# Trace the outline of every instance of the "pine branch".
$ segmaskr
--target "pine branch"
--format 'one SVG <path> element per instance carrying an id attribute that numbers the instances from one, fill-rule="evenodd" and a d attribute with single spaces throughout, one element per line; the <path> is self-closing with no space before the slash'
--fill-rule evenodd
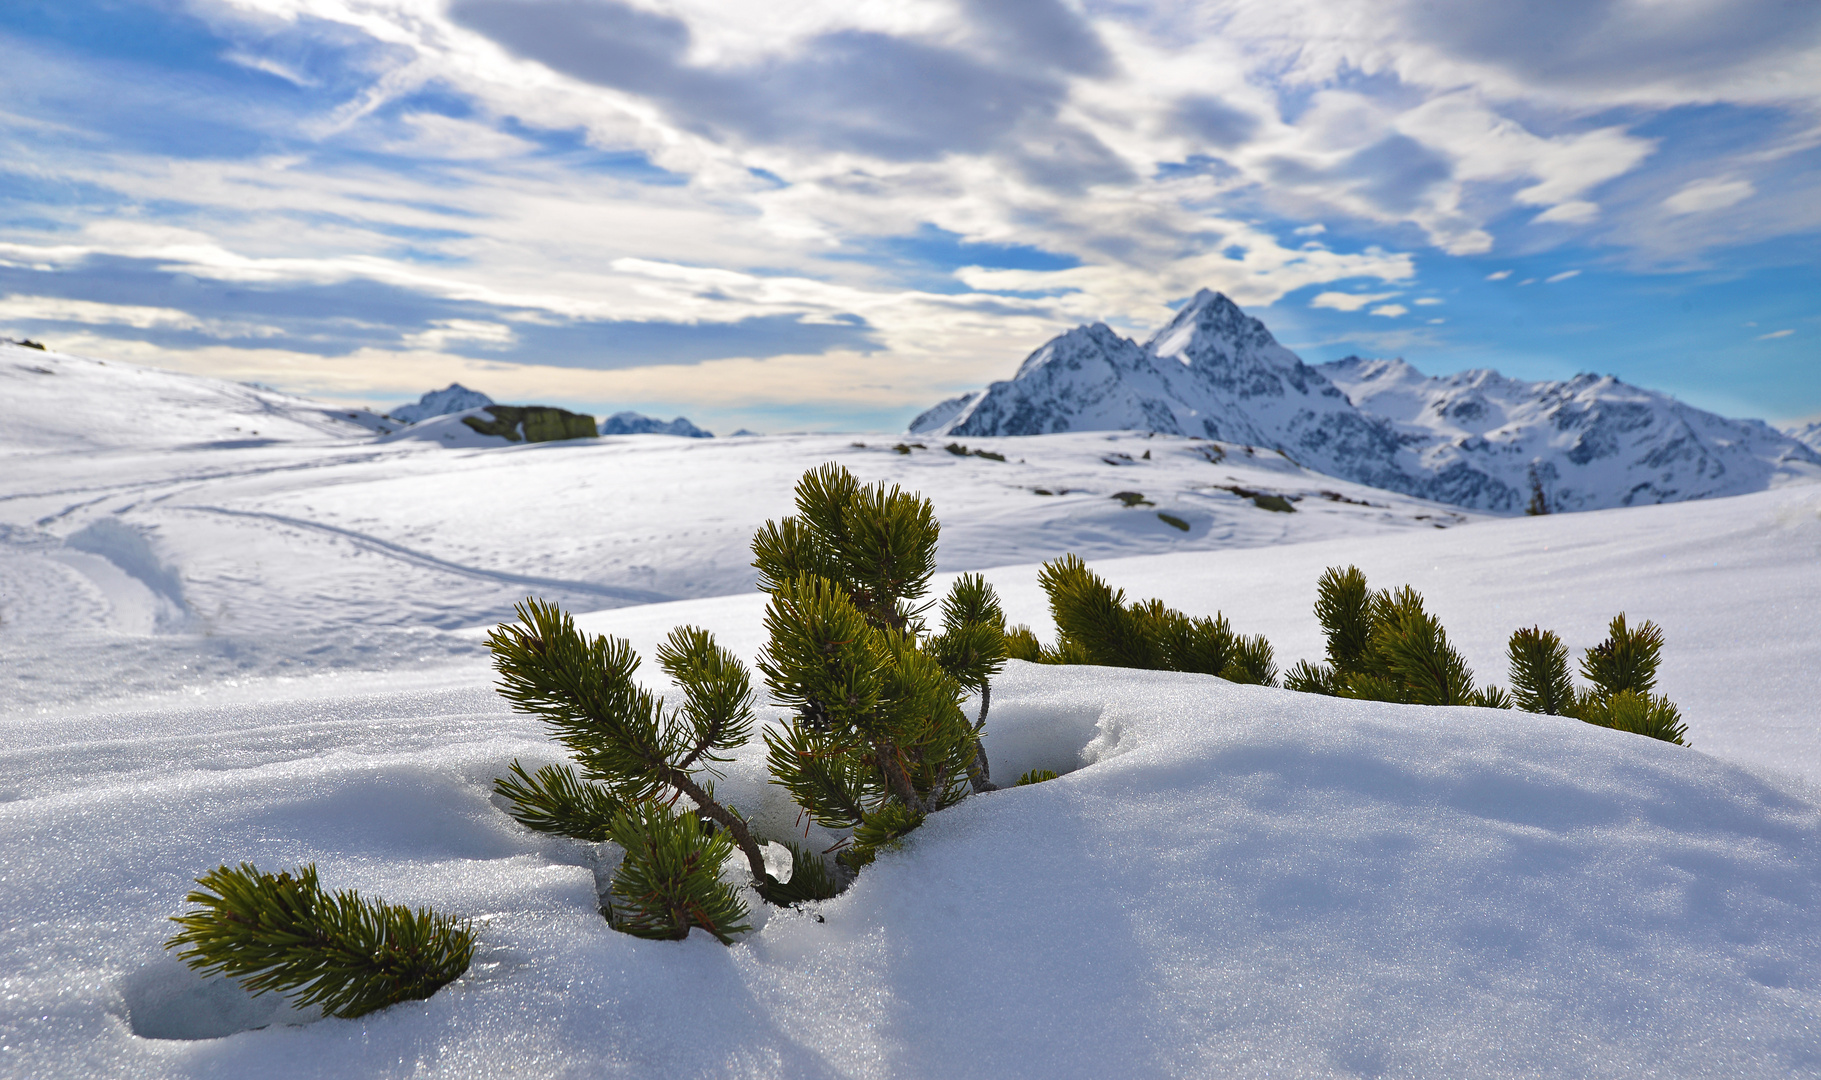
<path id="1" fill-rule="evenodd" d="M 1048 596 L 1052 614 L 1063 642 L 1078 645 L 1093 664 L 1159 670 L 1162 659 L 1157 641 L 1143 633 L 1136 616 L 1124 606 L 1124 591 L 1113 589 L 1074 554 L 1068 554 L 1044 564 L 1038 580 Z"/>
<path id="2" fill-rule="evenodd" d="M 722 763 L 731 760 L 730 753 L 750 740 L 753 726 L 753 697 L 748 670 L 732 653 L 716 645 L 710 633 L 699 628 L 686 626 L 675 628 L 657 650 L 658 663 L 685 692 L 685 703 L 679 716 L 690 727 L 690 748 L 673 767 L 686 772 L 699 761 Z"/>
<path id="3" fill-rule="evenodd" d="M 1044 648 L 1028 626 L 1020 625 L 1009 629 L 1005 636 L 1005 650 L 1008 658 L 1033 663 L 1044 663 Z"/>
<path id="4" fill-rule="evenodd" d="M 1421 609 L 1421 598 L 1406 587 L 1399 592 L 1395 619 L 1374 632 L 1371 648 L 1381 659 L 1390 677 L 1404 688 L 1404 700 L 1414 704 L 1437 705 L 1468 704 L 1473 693 L 1472 673 L 1459 653 L 1450 646 L 1439 621 Z"/>
<path id="5" fill-rule="evenodd" d="M 633 805 L 616 817 L 611 838 L 626 851 L 611 883 L 609 918 L 615 929 L 644 938 L 678 940 L 686 937 L 692 927 L 700 927 L 729 945 L 734 935 L 748 930 L 746 909 L 733 888 L 720 879 L 720 868 L 733 851 L 733 840 L 724 832 L 708 833 L 696 812 L 673 813 L 656 801 Z M 767 874 L 761 882 L 769 887 L 772 881 Z"/>
<path id="6" fill-rule="evenodd" d="M 607 840 L 613 819 L 625 806 L 604 787 L 581 780 L 570 766 L 545 765 L 531 777 L 516 760 L 510 766 L 511 778 L 495 778 L 495 791 L 512 803 L 507 812 L 517 821 L 536 831 L 558 834 L 597 843 Z"/>
<path id="7" fill-rule="evenodd" d="M 869 752 L 861 745 L 841 743 L 796 718 L 777 729 L 768 729 L 763 733 L 768 749 L 768 765 L 775 782 L 786 788 L 798 805 L 806 809 L 817 823 L 832 829 L 851 829 L 863 819 L 866 806 L 883 800 L 885 793 L 882 780 L 869 763 Z"/>
<path id="8" fill-rule="evenodd" d="M 1629 690 L 1647 696 L 1654 688 L 1664 638 L 1661 629 L 1648 620 L 1634 630 L 1627 627 L 1625 615 L 1621 613 L 1611 621 L 1608 639 L 1586 651 L 1580 665 L 1582 675 L 1606 694 L 1613 695 Z"/>
<path id="9" fill-rule="evenodd" d="M 607 783 L 621 801 L 636 801 L 659 793 L 663 768 L 686 752 L 681 729 L 661 723 L 661 702 L 632 680 L 639 661 L 624 639 L 581 636 L 568 614 L 553 604 L 529 598 L 516 607 L 519 623 L 497 627 L 488 638 L 500 677 L 499 692 L 519 711 L 539 716 L 577 757 L 589 779 Z"/>
<path id="10" fill-rule="evenodd" d="M 1620 730 L 1686 746 L 1686 728 L 1676 707 L 1666 697 L 1649 695 L 1630 690 L 1610 695 L 1591 693 L 1582 696 L 1577 708 L 1577 716 L 1587 723 Z"/>
<path id="11" fill-rule="evenodd" d="M 1300 660 L 1284 675 L 1284 687 L 1289 690 L 1333 696 L 1340 696 L 1341 689 L 1337 681 L 1337 674 L 1326 664 L 1313 664 L 1305 660 Z"/>
<path id="12" fill-rule="evenodd" d="M 1245 684 L 1272 686 L 1276 684 L 1276 673 L 1273 648 L 1263 635 L 1237 637 L 1234 642 L 1233 656 L 1220 676 L 1230 681 Z"/>
<path id="13" fill-rule="evenodd" d="M 1512 694 L 1518 708 L 1535 713 L 1566 714 L 1573 708 L 1575 693 L 1569 673 L 1567 649 L 1554 632 L 1533 628 L 1515 630 L 1508 642 Z"/>
<path id="14" fill-rule="evenodd" d="M 1327 660 L 1337 673 L 1344 675 L 1360 669 L 1361 661 L 1370 641 L 1372 629 L 1372 603 L 1365 576 L 1356 566 L 1328 568 L 1319 580 L 1315 612 L 1327 639 Z"/>
<path id="15" fill-rule="evenodd" d="M 226 973 L 256 995 L 278 990 L 301 1008 L 320 1004 L 327 1015 L 351 1019 L 401 1001 L 425 999 L 468 969 L 475 939 L 471 927 L 422 908 L 414 912 L 402 906 L 364 900 L 351 890 L 329 895 L 319 885 L 314 864 L 276 875 L 262 873 L 247 862 L 234 869 L 224 866 L 203 875 L 185 900 L 202 908 L 171 919 L 183 929 L 164 944 L 167 949 L 183 947 L 177 956 L 202 973 Z"/>
<path id="16" fill-rule="evenodd" d="M 841 854 L 840 859 L 849 869 L 856 871 L 872 862 L 880 852 L 897 848 L 905 837 L 923 823 L 926 813 L 892 800 L 869 814 L 855 830 L 853 846 Z"/>

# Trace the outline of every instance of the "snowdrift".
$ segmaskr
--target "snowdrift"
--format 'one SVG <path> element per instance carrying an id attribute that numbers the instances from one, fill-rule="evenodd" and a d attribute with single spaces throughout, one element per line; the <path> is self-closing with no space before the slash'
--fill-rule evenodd
<path id="1" fill-rule="evenodd" d="M 497 1076 L 1018 1077 L 1361 1075 L 1786 1076 L 1821 1072 L 1821 1034 L 1813 1023 L 1821 960 L 1821 809 L 1811 792 L 1678 747 L 1546 716 L 1338 701 L 1187 675 L 1013 664 L 1000 682 L 989 730 L 997 776 L 1042 766 L 1074 770 L 1050 783 L 978 796 L 941 815 L 865 871 L 849 893 L 810 910 L 774 912 L 732 949 L 698 933 L 681 943 L 643 941 L 611 931 L 595 911 L 594 848 L 523 831 L 490 802 L 487 783 L 513 759 L 552 761 L 555 747 L 484 688 L 378 692 L 12 725 L 6 731 L 0 898 L 10 915 L 0 1030 L 13 1076 Z M 270 868 L 314 860 L 328 883 L 477 919 L 482 944 L 471 972 L 435 996 L 354 1021 L 312 1020 L 190 974 L 158 948 L 194 874 L 243 857 Z M 763 820 L 779 817 L 755 752 L 735 763 L 720 790 Z"/>

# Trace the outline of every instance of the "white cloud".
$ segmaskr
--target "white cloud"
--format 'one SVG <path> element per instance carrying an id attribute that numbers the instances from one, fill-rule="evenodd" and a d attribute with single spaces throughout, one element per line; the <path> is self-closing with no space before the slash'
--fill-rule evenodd
<path id="1" fill-rule="evenodd" d="M 1570 200 L 1556 205 L 1534 217 L 1532 223 L 1588 224 L 1600 217 L 1600 208 L 1596 203 L 1580 200 Z"/>
<path id="2" fill-rule="evenodd" d="M 1550 276 L 1545 279 L 1545 283 L 1556 283 L 1568 280 L 1580 275 L 1582 271 L 1577 269 L 1561 272 Z"/>
<path id="3" fill-rule="evenodd" d="M 1364 294 L 1324 291 L 1312 299 L 1309 306 L 1318 309 L 1323 308 L 1346 312 L 1356 312 L 1371 304 L 1400 295 L 1396 292 Z"/>
<path id="4" fill-rule="evenodd" d="M 516 343 L 516 336 L 511 327 L 504 324 L 475 320 L 439 320 L 430 330 L 407 336 L 403 341 L 408 349 L 442 351 L 454 342 L 472 342 L 490 347 L 507 348 Z"/>
<path id="5" fill-rule="evenodd" d="M 1760 335 L 1754 340 L 1771 340 L 1783 338 L 1793 335 L 1794 329 L 1784 329 Z"/>
<path id="6" fill-rule="evenodd" d="M 218 338 L 241 337 L 273 337 L 284 333 L 279 328 L 254 324 L 200 318 L 175 308 L 115 304 L 47 296 L 9 295 L 0 299 L 0 319 L 71 322 L 99 326 L 120 326 L 144 330 L 187 330 Z"/>
<path id="7" fill-rule="evenodd" d="M 957 371 L 999 370 L 1068 321 L 1104 318 L 1134 330 L 1158 322 L 1163 299 L 1212 285 L 1253 306 L 1314 286 L 1313 308 L 1401 316 L 1400 292 L 1343 293 L 1335 282 L 1408 286 L 1423 247 L 1457 255 L 1617 234 L 1626 218 L 1692 231 L 1703 213 L 1743 203 L 1763 215 L 1777 190 L 1750 161 L 1702 162 L 1722 176 L 1639 193 L 1636 175 L 1670 157 L 1638 122 L 1653 110 L 1693 103 L 1821 104 L 1821 58 L 1794 50 L 1813 5 L 1693 0 L 1632 19 L 1634 0 L 1586 0 L 1538 21 L 1521 5 L 1418 5 L 1412 0 L 1256 0 L 1128 5 L 954 3 L 949 0 L 809 0 L 780 7 L 705 0 L 549 3 L 600 31 L 616 10 L 653 37 L 630 41 L 619 68 L 570 64 L 530 39 L 489 38 L 442 0 L 213 0 L 197 9 L 236 44 L 225 55 L 305 88 L 325 84 L 311 63 L 343 46 L 322 24 L 354 28 L 372 50 L 338 77 L 367 79 L 321 116 L 234 114 L 285 151 L 281 158 L 192 160 L 68 145 L 34 161 L 46 184 L 122 193 L 139 206 L 184 205 L 182 219 L 97 215 L 77 205 L 43 208 L 66 228 L 0 246 L 0 257 L 72 267 L 113 257 L 153 261 L 206 280 L 270 285 L 364 281 L 424 295 L 521 307 L 528 322 L 580 317 L 725 324 L 748 318 L 866 319 L 907 398 Z M 911 266 L 874 252 L 929 225 L 974 242 L 1035 247 L 1079 262 L 1069 270 L 959 269 L 953 278 L 989 296 L 924 292 L 947 265 Z M 57 318 L 97 326 L 227 332 L 160 297 L 133 305 L 63 306 Z M 406 348 L 427 351 L 530 340 L 513 316 L 414 323 Z M 412 92 L 429 86 L 471 105 L 460 118 L 413 110 Z M 955 76 L 916 84 L 928 93 L 883 95 L 876 88 L 940 67 Z M 671 173 L 665 184 L 603 162 L 640 157 Z M 1354 247 L 1360 222 L 1410 249 Z M 533 127 L 572 141 L 554 154 L 528 136 Z M 633 61 L 668 65 L 641 82 Z M 1592 28 L 1561 50 L 1566 27 Z M 786 178 L 783 186 L 753 177 L 755 167 Z M 874 53 L 841 53 L 862 38 Z M 1522 217 L 1554 228 L 1525 232 Z"/>
<path id="8" fill-rule="evenodd" d="M 1432 297 L 1423 297 L 1413 300 L 1414 304 L 1421 306 L 1430 306 L 1443 304 L 1445 301 L 1440 298 Z"/>
<path id="9" fill-rule="evenodd" d="M 1690 183 L 1662 202 L 1663 207 L 1673 214 L 1689 214 L 1709 212 L 1733 206 L 1756 194 L 1756 189 L 1749 181 L 1738 179 L 1705 179 Z"/>

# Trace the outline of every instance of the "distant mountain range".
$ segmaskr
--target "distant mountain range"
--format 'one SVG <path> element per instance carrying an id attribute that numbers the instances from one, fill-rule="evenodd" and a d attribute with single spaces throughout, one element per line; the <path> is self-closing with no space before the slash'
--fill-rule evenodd
<path id="1" fill-rule="evenodd" d="M 1565 381 L 1523 382 L 1484 369 L 1431 378 L 1401 360 L 1346 359 L 1312 367 L 1276 341 L 1266 326 L 1219 293 L 1203 289 L 1142 346 L 1100 323 L 1065 332 L 1031 353 L 1011 379 L 937 404 L 911 422 L 911 433 L 932 436 L 1001 436 L 1088 430 L 1149 430 L 1275 449 L 1330 475 L 1437 501 L 1494 512 L 1522 511 L 1538 490 L 1550 510 L 1584 510 L 1739 494 L 1802 479 L 1821 479 L 1821 449 L 1757 420 L 1729 420 L 1613 378 L 1584 375 Z"/>
<path id="2" fill-rule="evenodd" d="M 624 411 L 614 414 L 601 423 L 600 435 L 661 434 L 691 438 L 714 438 L 712 433 L 693 424 L 686 418 L 679 416 L 667 422 L 631 411 Z"/>
<path id="3" fill-rule="evenodd" d="M 393 409 L 389 414 L 393 419 L 413 424 L 437 417 L 493 405 L 495 401 L 485 394 L 453 383 L 444 389 L 427 392 L 416 402 Z M 630 411 L 614 413 L 599 425 L 600 435 L 663 434 L 692 438 L 713 438 L 712 433 L 696 426 L 686 418 L 680 416 L 668 422 Z"/>

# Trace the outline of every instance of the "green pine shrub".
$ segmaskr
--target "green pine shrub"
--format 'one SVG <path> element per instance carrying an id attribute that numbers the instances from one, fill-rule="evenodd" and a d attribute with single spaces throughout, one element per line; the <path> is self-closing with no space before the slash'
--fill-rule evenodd
<path id="1" fill-rule="evenodd" d="M 930 634 L 921 600 L 933 575 L 939 529 L 928 500 L 894 486 L 861 485 L 846 469 L 832 463 L 804 474 L 796 488 L 796 515 L 766 523 L 755 536 L 753 550 L 761 588 L 772 596 L 765 615 L 769 642 L 759 665 L 774 700 L 794 713 L 782 726 L 764 732 L 772 774 L 817 822 L 828 828 L 856 830 L 848 866 L 874 848 L 861 832 L 889 819 L 908 830 L 928 814 L 953 804 L 969 792 L 993 789 L 982 736 L 990 698 L 990 680 L 1006 659 L 1004 616 L 990 586 L 977 575 L 962 575 L 941 604 L 942 631 Z M 961 706 L 970 690 L 981 699 L 980 715 L 970 720 Z"/>
<path id="2" fill-rule="evenodd" d="M 1059 774 L 1053 770 L 1045 769 L 1032 769 L 1021 775 L 1015 786 L 1027 786 L 1057 779 Z"/>
<path id="3" fill-rule="evenodd" d="M 1471 667 L 1450 643 L 1439 619 L 1427 612 L 1422 596 L 1407 585 L 1393 591 L 1371 591 L 1362 570 L 1352 566 L 1328 568 L 1318 582 L 1315 612 L 1326 637 L 1326 663 L 1298 662 L 1286 676 L 1285 685 L 1294 690 L 1361 699 L 1428 705 L 1470 705 L 1510 708 L 1510 696 L 1496 686 L 1475 687 Z"/>
<path id="4" fill-rule="evenodd" d="M 1577 691 L 1568 672 L 1568 652 L 1557 635 L 1539 628 L 1522 629 L 1513 634 L 1508 647 L 1514 691 L 1519 706 L 1529 711 L 1572 716 L 1589 723 L 1643 735 L 1686 746 L 1686 728 L 1675 705 L 1663 696 L 1653 695 L 1664 639 L 1661 629 L 1648 620 L 1633 629 L 1623 613 L 1610 620 L 1608 638 L 1584 651 L 1579 672 L 1594 685 Z"/>
<path id="5" fill-rule="evenodd" d="M 1071 553 L 1043 565 L 1039 577 L 1060 634 L 1056 646 L 1045 648 L 1026 627 L 1017 627 L 1005 634 L 1007 655 L 1035 662 L 1081 664 L 1202 673 L 1249 684 L 1275 685 L 1277 675 L 1272 647 L 1264 637 L 1235 635 L 1225 616 L 1191 617 L 1164 605 L 1160 600 L 1127 603 L 1123 590 L 1115 590 Z"/>
<path id="6" fill-rule="evenodd" d="M 331 894 L 321 889 L 314 864 L 273 876 L 243 862 L 237 869 L 223 865 L 195 880 L 200 887 L 184 899 L 201 908 L 172 918 L 182 929 L 164 944 L 191 967 L 205 974 L 223 972 L 257 996 L 275 990 L 301 1008 L 319 1004 L 327 1015 L 351 1019 L 402 1001 L 425 999 L 468 969 L 475 941 L 471 926 L 431 912 L 366 900 L 350 889 Z"/>

